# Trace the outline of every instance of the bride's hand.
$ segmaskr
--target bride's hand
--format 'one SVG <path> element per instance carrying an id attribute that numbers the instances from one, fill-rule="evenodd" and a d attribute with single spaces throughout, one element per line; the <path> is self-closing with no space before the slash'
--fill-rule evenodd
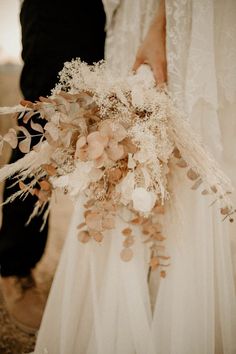
<path id="1" fill-rule="evenodd" d="M 165 28 L 166 24 L 165 17 L 165 5 L 164 0 L 161 0 L 158 10 L 146 36 L 137 53 L 135 62 L 133 66 L 133 70 L 136 71 L 140 65 L 145 64 L 150 65 L 154 75 L 157 84 L 160 85 L 167 81 L 167 65 L 166 56 L 165 33 Z"/>

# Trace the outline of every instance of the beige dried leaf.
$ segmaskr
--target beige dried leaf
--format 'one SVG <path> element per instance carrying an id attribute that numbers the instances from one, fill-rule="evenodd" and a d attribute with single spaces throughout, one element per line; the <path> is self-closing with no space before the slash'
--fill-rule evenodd
<path id="1" fill-rule="evenodd" d="M 41 181 L 40 180 L 39 184 L 42 190 L 46 191 L 50 191 L 52 188 L 51 184 L 47 181 L 45 180 Z"/>
<path id="2" fill-rule="evenodd" d="M 143 218 L 141 217 L 137 217 L 131 220 L 131 222 L 132 224 L 137 225 L 142 223 L 143 222 Z"/>
<path id="3" fill-rule="evenodd" d="M 97 142 L 103 145 L 103 147 L 106 147 L 108 143 L 109 140 L 107 136 L 102 136 L 99 131 L 96 131 L 91 133 L 87 136 L 87 140 L 88 144 L 90 144 L 96 142 Z"/>
<path id="4" fill-rule="evenodd" d="M 46 164 L 42 165 L 42 168 L 47 172 L 49 176 L 55 176 L 57 174 L 57 170 L 53 165 L 49 164 Z"/>
<path id="5" fill-rule="evenodd" d="M 155 222 L 155 224 L 153 221 L 153 225 L 154 227 L 156 232 L 159 233 L 162 231 L 162 226 L 159 222 Z"/>
<path id="6" fill-rule="evenodd" d="M 109 170 L 109 174 L 108 179 L 110 183 L 115 184 L 119 181 L 122 176 L 122 171 L 118 168 L 113 169 Z"/>
<path id="7" fill-rule="evenodd" d="M 40 96 L 39 99 L 40 102 L 49 103 L 55 105 L 55 103 L 53 99 L 46 97 Z"/>
<path id="8" fill-rule="evenodd" d="M 89 233 L 91 237 L 93 237 L 95 241 L 99 243 L 102 242 L 102 241 L 104 237 L 102 233 L 94 230 L 90 230 Z"/>
<path id="9" fill-rule="evenodd" d="M 28 131 L 25 127 L 21 126 L 20 126 L 17 128 L 20 132 L 21 130 L 26 137 L 23 141 L 20 142 L 18 146 L 19 146 L 20 151 L 24 153 L 28 153 L 30 150 L 31 141 L 31 137 Z"/>
<path id="10" fill-rule="evenodd" d="M 44 130 L 48 132 L 53 140 L 53 141 L 57 141 L 59 137 L 59 130 L 57 126 L 51 122 L 49 122 L 45 125 Z"/>
<path id="11" fill-rule="evenodd" d="M 188 166 L 186 162 L 186 161 L 181 158 L 176 164 L 178 167 L 182 168 L 186 168 Z"/>
<path id="12" fill-rule="evenodd" d="M 114 201 L 111 199 L 109 200 L 107 200 L 103 202 L 103 208 L 105 211 L 112 212 L 116 212 L 116 205 L 114 205 Z"/>
<path id="13" fill-rule="evenodd" d="M 150 263 L 149 263 L 152 270 L 154 270 L 160 265 L 159 260 L 160 259 L 156 256 L 153 256 L 150 261 Z"/>
<path id="14" fill-rule="evenodd" d="M 209 195 L 209 191 L 205 189 L 200 193 L 203 195 Z"/>
<path id="15" fill-rule="evenodd" d="M 28 137 L 26 138 L 22 141 L 18 144 L 20 145 L 18 145 L 21 152 L 26 154 L 27 153 L 30 151 L 31 139 L 31 137 Z"/>
<path id="16" fill-rule="evenodd" d="M 30 107 L 28 108 L 34 109 L 35 105 L 35 104 L 28 100 L 22 99 L 20 102 L 21 105 L 25 107 Z"/>
<path id="17" fill-rule="evenodd" d="M 217 187 L 215 186 L 211 186 L 211 189 L 213 193 L 217 193 Z"/>
<path id="18" fill-rule="evenodd" d="M 88 144 L 88 155 L 89 159 L 94 160 L 95 160 L 102 156 L 102 155 L 104 151 L 104 146 L 101 142 L 97 141 L 93 141 Z"/>
<path id="19" fill-rule="evenodd" d="M 101 136 L 111 138 L 113 137 L 112 123 L 108 120 L 105 120 L 104 122 L 103 120 L 99 127 L 99 131 Z"/>
<path id="20" fill-rule="evenodd" d="M 54 101 L 57 105 L 57 110 L 61 112 L 61 113 L 68 114 L 70 110 L 70 104 L 68 100 L 64 96 L 64 92 L 63 95 L 60 94 L 54 97 Z"/>
<path id="21" fill-rule="evenodd" d="M 160 272 L 160 276 L 163 278 L 167 277 L 166 276 L 166 271 L 163 270 Z"/>
<path id="22" fill-rule="evenodd" d="M 36 188 L 32 188 L 34 189 L 30 189 L 29 191 L 32 196 L 37 195 L 38 195 L 38 191 L 40 191 Z"/>
<path id="23" fill-rule="evenodd" d="M 132 229 L 128 227 L 122 230 L 122 234 L 125 236 L 130 236 L 132 233 Z"/>
<path id="24" fill-rule="evenodd" d="M 77 224 L 77 229 L 80 229 L 84 227 L 85 225 L 86 227 L 86 223 L 84 221 L 82 224 L 81 222 L 78 226 Z"/>
<path id="25" fill-rule="evenodd" d="M 19 181 L 19 188 L 22 190 L 24 190 L 28 187 L 22 182 L 24 181 Z"/>
<path id="26" fill-rule="evenodd" d="M 121 259 L 126 262 L 130 261 L 133 257 L 133 253 L 132 249 L 128 248 L 124 248 L 121 252 L 120 255 Z"/>
<path id="27" fill-rule="evenodd" d="M 165 209 L 164 205 L 156 205 L 153 210 L 155 213 L 160 214 L 164 214 L 165 213 Z"/>
<path id="28" fill-rule="evenodd" d="M 96 182 L 100 180 L 101 179 L 103 175 L 103 171 L 100 169 L 96 168 L 92 168 L 90 172 L 90 179 L 92 182 Z"/>
<path id="29" fill-rule="evenodd" d="M 95 201 L 94 199 L 89 199 L 91 200 L 87 200 L 85 204 L 84 203 L 84 207 L 87 209 L 90 208 L 94 205 Z"/>
<path id="30" fill-rule="evenodd" d="M 170 259 L 170 256 L 166 256 L 162 255 L 164 256 L 159 256 L 159 259 L 168 260 Z"/>
<path id="31" fill-rule="evenodd" d="M 101 168 L 105 165 L 108 160 L 108 159 L 107 155 L 105 151 L 103 151 L 103 153 L 100 157 L 95 160 L 95 167 L 100 168 Z"/>
<path id="32" fill-rule="evenodd" d="M 32 129 L 38 132 L 43 133 L 44 133 L 44 130 L 42 126 L 38 123 L 33 122 L 33 120 L 31 120 L 30 123 Z"/>
<path id="33" fill-rule="evenodd" d="M 120 144 L 117 143 L 113 140 L 111 140 L 106 150 L 108 156 L 112 161 L 116 161 L 122 158 L 124 154 L 124 147 Z"/>
<path id="34" fill-rule="evenodd" d="M 202 183 L 202 179 L 201 178 L 199 179 L 195 182 L 191 188 L 193 190 L 197 190 Z"/>
<path id="35" fill-rule="evenodd" d="M 128 238 L 127 236 L 123 242 L 123 246 L 126 248 L 127 248 L 131 247 L 134 243 L 134 237 L 132 236 L 128 236 Z"/>
<path id="36" fill-rule="evenodd" d="M 192 169 L 189 169 L 187 172 L 187 176 L 190 180 L 195 181 L 197 178 L 198 180 L 199 175 Z"/>
<path id="37" fill-rule="evenodd" d="M 38 190 L 37 194 L 35 193 L 40 201 L 43 202 L 47 202 L 49 200 L 50 194 L 50 193 L 43 190 Z"/>
<path id="38" fill-rule="evenodd" d="M 178 148 L 176 148 L 173 150 L 173 154 L 175 158 L 180 159 L 182 158 L 180 157 L 182 157 L 180 152 Z"/>
<path id="39" fill-rule="evenodd" d="M 153 238 L 158 241 L 163 241 L 167 238 L 162 235 L 163 234 L 158 233 L 154 235 Z"/>
<path id="40" fill-rule="evenodd" d="M 84 211 L 83 216 L 84 214 L 84 218 L 86 218 L 91 212 L 91 210 L 88 210 Z"/>
<path id="41" fill-rule="evenodd" d="M 153 242 L 153 241 L 152 237 L 148 237 L 142 242 L 144 243 L 148 243 Z M 145 236 L 146 236 L 146 235 L 145 234 Z"/>
<path id="42" fill-rule="evenodd" d="M 220 208 L 222 209 L 220 210 L 222 215 L 227 215 L 231 212 L 231 208 L 227 207 L 222 207 L 224 208 Z"/>
<path id="43" fill-rule="evenodd" d="M 146 234 L 151 234 L 151 235 L 156 233 L 156 229 L 154 225 L 150 222 L 148 223 L 144 223 L 142 227 L 142 230 L 143 234 L 148 235 Z"/>
<path id="44" fill-rule="evenodd" d="M 28 112 L 24 114 L 23 119 L 23 123 L 27 124 L 31 117 L 35 115 L 35 111 L 28 111 Z"/>
<path id="45" fill-rule="evenodd" d="M 85 217 L 85 221 L 89 229 L 100 231 L 102 231 L 102 219 L 101 214 L 97 212 L 93 212 L 89 211 L 86 215 Z"/>
<path id="46" fill-rule="evenodd" d="M 39 152 L 41 148 L 43 142 L 43 138 L 44 138 L 43 136 L 37 144 L 33 146 L 33 150 L 37 152 Z"/>
<path id="47" fill-rule="evenodd" d="M 114 229 L 115 227 L 115 218 L 111 216 L 108 215 L 104 217 L 102 221 L 102 227 L 107 230 Z"/>
<path id="48" fill-rule="evenodd" d="M 127 131 L 126 130 L 120 123 L 116 122 L 112 124 L 113 132 L 113 139 L 114 139 L 118 142 L 119 142 L 125 139 L 127 135 Z"/>
<path id="49" fill-rule="evenodd" d="M 87 161 L 88 159 L 88 148 L 86 147 L 79 149 L 77 153 L 77 158 L 81 160 L 82 161 Z"/>
<path id="50" fill-rule="evenodd" d="M 78 240 L 83 243 L 87 243 L 90 239 L 90 236 L 88 231 L 80 231 L 78 234 Z"/>
<path id="51" fill-rule="evenodd" d="M 54 147 L 58 147 L 58 142 L 52 139 L 51 134 L 50 136 L 49 132 L 46 131 L 44 134 L 44 136 L 46 139 L 49 145 L 53 146 Z"/>
<path id="52" fill-rule="evenodd" d="M 10 144 L 10 146 L 14 149 L 16 148 L 18 144 L 18 140 L 17 135 L 15 129 L 11 128 L 10 128 L 8 132 L 8 133 L 5 134 L 3 138 L 4 141 Z"/>
<path id="53" fill-rule="evenodd" d="M 76 150 L 81 148 L 85 146 L 87 142 L 87 141 L 85 136 L 80 136 L 77 141 L 76 144 Z"/>
<path id="54" fill-rule="evenodd" d="M 130 138 L 125 138 L 122 142 L 122 144 L 124 148 L 126 153 L 130 153 L 133 154 L 137 152 L 138 150 L 137 146 L 132 142 Z"/>
<path id="55" fill-rule="evenodd" d="M 71 143 L 72 134 L 72 130 L 70 130 L 64 133 L 63 130 L 60 134 L 60 139 L 62 143 L 66 148 L 70 147 Z"/>

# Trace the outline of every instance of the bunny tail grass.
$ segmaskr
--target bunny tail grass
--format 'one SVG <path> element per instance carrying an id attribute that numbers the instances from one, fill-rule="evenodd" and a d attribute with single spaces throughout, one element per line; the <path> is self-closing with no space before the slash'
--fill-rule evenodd
<path id="1" fill-rule="evenodd" d="M 36 151 L 32 151 L 24 156 L 24 157 L 13 163 L 5 165 L 5 166 L 0 169 L 0 182 L 1 182 L 12 176 L 18 172 L 27 171 L 27 175 L 29 176 L 29 173 L 43 164 L 49 163 L 52 150 L 52 147 L 46 142 L 42 144 L 41 148 L 37 153 Z"/>

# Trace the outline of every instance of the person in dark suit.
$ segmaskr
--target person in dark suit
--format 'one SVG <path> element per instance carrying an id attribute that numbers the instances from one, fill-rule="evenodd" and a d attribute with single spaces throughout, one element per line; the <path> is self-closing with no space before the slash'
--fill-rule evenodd
<path id="1" fill-rule="evenodd" d="M 22 30 L 22 57 L 24 63 L 20 81 L 20 85 L 24 98 L 32 101 L 36 100 L 41 96 L 47 96 L 57 81 L 58 73 L 63 67 L 64 62 L 69 61 L 74 58 L 79 57 L 84 61 L 91 64 L 104 58 L 105 26 L 105 15 L 101 0 L 70 0 L 66 2 L 61 0 L 52 1 L 42 0 L 24 0 L 21 8 L 20 19 Z M 28 196 L 24 201 L 17 199 L 12 203 L 4 205 L 2 226 L 0 232 L 0 260 L 1 286 L 6 305 L 10 314 L 21 328 L 29 332 L 34 332 L 39 327 L 45 301 L 38 292 L 36 284 L 31 272 L 43 255 L 47 239 L 48 222 L 41 233 L 40 228 L 42 221 L 42 217 L 37 215 L 27 227 L 26 223 L 32 211 L 35 200 L 33 196 Z M 5 185 L 4 192 L 4 201 L 15 191 L 18 186 L 11 188 L 12 180 L 8 180 Z M 12 154 L 10 162 L 13 162 L 23 156 L 17 148 Z"/>

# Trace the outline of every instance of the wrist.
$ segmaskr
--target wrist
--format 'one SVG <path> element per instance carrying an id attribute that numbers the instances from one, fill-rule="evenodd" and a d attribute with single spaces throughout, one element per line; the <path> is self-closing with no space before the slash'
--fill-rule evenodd
<path id="1" fill-rule="evenodd" d="M 161 32 L 165 32 L 166 27 L 166 23 L 165 6 L 165 0 L 161 0 L 160 2 L 157 10 L 153 20 L 151 26 L 155 31 Z"/>
<path id="2" fill-rule="evenodd" d="M 152 24 L 150 28 L 151 30 L 155 30 L 155 32 L 164 33 L 165 33 L 166 27 L 166 22 L 165 18 L 161 19 L 156 19 Z"/>

